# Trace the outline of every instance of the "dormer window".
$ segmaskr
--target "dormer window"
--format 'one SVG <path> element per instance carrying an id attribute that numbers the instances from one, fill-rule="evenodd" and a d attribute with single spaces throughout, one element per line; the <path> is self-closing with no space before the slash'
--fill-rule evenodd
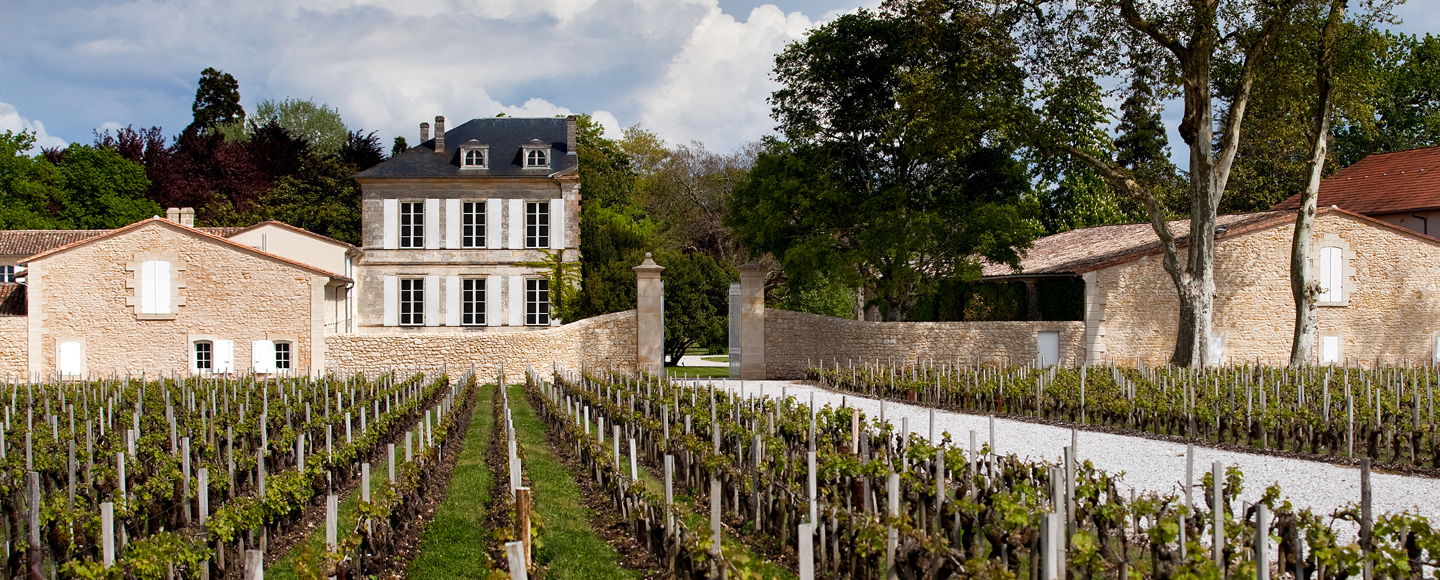
<path id="1" fill-rule="evenodd" d="M 482 144 L 477 140 L 472 140 L 460 146 L 460 156 L 462 169 L 488 169 L 488 146 Z"/>
<path id="2" fill-rule="evenodd" d="M 544 167 L 548 166 L 546 153 L 542 150 L 532 150 L 527 153 L 526 164 L 527 167 Z"/>
<path id="3" fill-rule="evenodd" d="M 551 144 L 538 139 L 534 139 L 522 146 L 523 150 L 524 168 L 549 168 L 549 152 Z"/>

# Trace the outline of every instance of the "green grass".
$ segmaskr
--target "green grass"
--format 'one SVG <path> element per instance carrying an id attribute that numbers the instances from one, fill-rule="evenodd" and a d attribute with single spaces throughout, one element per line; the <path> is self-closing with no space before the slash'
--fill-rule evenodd
<path id="1" fill-rule="evenodd" d="M 706 356 L 702 357 L 702 360 L 710 362 L 729 362 L 729 355 L 717 355 L 715 356 Z"/>
<path id="2" fill-rule="evenodd" d="M 452 474 L 446 497 L 437 508 L 433 519 L 421 537 L 419 554 L 409 565 L 407 575 L 412 578 L 437 579 L 485 579 L 490 572 L 489 557 L 486 548 L 490 532 L 485 527 L 495 476 L 484 460 L 493 429 L 493 389 L 487 386 L 478 388 L 479 398 Z"/>
<path id="3" fill-rule="evenodd" d="M 547 443 L 544 424 L 525 398 L 523 387 L 513 385 L 509 390 L 512 417 L 517 433 L 518 443 L 523 446 L 528 462 L 523 466 L 530 479 L 535 508 L 544 527 L 540 534 L 535 554 L 536 562 L 548 567 L 547 578 L 555 580 L 584 579 L 627 579 L 640 577 L 636 572 L 622 568 L 618 562 L 618 554 L 589 526 L 593 511 L 580 505 L 582 494 L 576 483 L 576 476 L 568 471 L 553 454 Z"/>
<path id="4" fill-rule="evenodd" d="M 264 572 L 265 577 L 274 580 L 294 580 L 299 578 L 294 568 L 295 560 L 300 554 L 307 552 L 318 554 L 324 549 L 325 533 L 323 521 L 299 543 L 292 547 L 289 553 Z M 355 529 L 360 495 L 360 490 L 358 485 L 350 495 L 341 498 L 337 516 L 337 538 L 343 539 Z"/>
<path id="5" fill-rule="evenodd" d="M 732 532 L 723 531 L 721 541 L 723 552 L 728 556 L 743 555 L 752 563 L 749 569 L 759 573 L 762 578 L 776 578 L 791 580 L 797 577 L 794 573 L 755 553 L 739 541 Z M 708 534 L 710 529 L 709 504 L 700 505 L 695 497 L 678 484 L 674 490 L 673 501 L 680 507 L 683 514 L 681 518 L 687 528 L 697 533 Z M 655 504 L 663 504 L 664 496 L 664 482 L 642 466 L 637 466 L 640 478 L 645 484 L 647 497 Z"/>
<path id="6" fill-rule="evenodd" d="M 685 367 L 666 367 L 667 376 L 674 377 L 705 377 L 728 378 L 729 374 L 729 366 L 687 366 Z"/>

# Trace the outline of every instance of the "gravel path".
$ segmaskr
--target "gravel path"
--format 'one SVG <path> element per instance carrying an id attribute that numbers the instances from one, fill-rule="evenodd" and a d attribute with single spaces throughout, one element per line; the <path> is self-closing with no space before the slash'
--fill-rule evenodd
<path id="1" fill-rule="evenodd" d="M 1309 507 L 1319 515 L 1328 515 L 1344 504 L 1360 501 L 1359 469 L 1326 463 L 1212 449 L 1195 446 L 1196 483 L 1216 460 L 1225 466 L 1240 465 L 1244 472 L 1244 489 L 1239 499 L 1252 502 L 1258 499 L 1268 485 L 1279 482 L 1283 496 L 1299 507 Z M 1099 470 L 1123 474 L 1121 488 L 1133 487 L 1139 492 L 1151 491 L 1180 493 L 1185 479 L 1186 445 L 1137 437 L 1082 431 L 1077 434 L 1078 459 L 1091 461 Z M 813 393 L 815 404 L 840 406 L 843 397 L 847 404 L 861 408 L 869 418 L 879 414 L 883 402 L 885 418 L 896 425 L 906 417 L 910 431 L 926 437 L 929 433 L 931 408 L 835 393 L 810 385 L 784 381 L 751 381 L 715 381 L 716 386 L 735 392 L 743 388 L 745 396 L 786 394 L 807 402 Z M 1435 522 L 1440 522 L 1440 480 L 1425 477 L 1372 473 L 1373 505 L 1376 514 L 1406 511 L 1417 512 Z M 996 450 L 1003 454 L 1016 454 L 1023 458 L 1057 461 L 1071 441 L 1071 429 L 1004 419 L 994 419 Z M 934 410 L 936 438 L 949 431 L 953 443 L 968 447 L 970 430 L 975 430 L 977 446 L 989 442 L 989 416 Z M 1339 521 L 1335 529 L 1342 530 L 1353 527 Z"/>

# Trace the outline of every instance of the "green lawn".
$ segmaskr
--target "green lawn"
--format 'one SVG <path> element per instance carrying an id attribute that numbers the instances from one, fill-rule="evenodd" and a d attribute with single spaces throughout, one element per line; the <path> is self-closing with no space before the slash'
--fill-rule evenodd
<path id="1" fill-rule="evenodd" d="M 319 554 L 324 549 L 325 535 L 322 519 L 320 524 L 299 543 L 292 548 L 289 554 L 264 571 L 265 578 L 284 580 L 294 580 L 299 578 L 294 566 L 295 559 L 303 553 Z M 340 498 L 337 517 L 337 538 L 342 540 L 354 530 L 356 525 L 360 490 L 358 485 L 351 494 Z"/>
<path id="2" fill-rule="evenodd" d="M 526 400 L 523 387 L 513 385 L 508 391 L 519 444 L 523 446 L 528 461 L 524 468 L 531 481 L 533 501 L 540 520 L 543 524 L 535 554 L 536 562 L 548 567 L 547 578 L 555 580 L 582 579 L 629 579 L 640 577 L 636 572 L 622 568 L 618 562 L 618 553 L 592 530 L 590 523 L 593 511 L 580 505 L 582 494 L 576 483 L 576 477 L 554 456 L 547 443 L 544 424 Z"/>
<path id="3" fill-rule="evenodd" d="M 729 366 L 687 366 L 685 367 L 665 367 L 667 376 L 674 377 L 704 377 L 728 378 L 729 374 Z"/>
<path id="4" fill-rule="evenodd" d="M 706 356 L 702 357 L 702 360 L 710 362 L 729 362 L 729 355 L 716 355 L 714 356 Z"/>
<path id="5" fill-rule="evenodd" d="M 489 507 L 491 489 L 495 482 L 494 475 L 484 460 L 493 429 L 493 388 L 486 386 L 477 388 L 479 398 L 456 463 L 446 497 L 436 510 L 433 521 L 428 525 L 420 541 L 420 554 L 410 563 L 407 575 L 412 578 L 437 579 L 484 579 L 490 574 L 489 557 L 486 548 L 490 534 L 484 526 Z"/>

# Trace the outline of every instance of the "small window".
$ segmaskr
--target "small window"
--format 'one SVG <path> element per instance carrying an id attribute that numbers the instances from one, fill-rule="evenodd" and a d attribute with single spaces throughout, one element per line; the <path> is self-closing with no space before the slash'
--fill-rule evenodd
<path id="1" fill-rule="evenodd" d="M 399 202 L 399 248 L 424 248 L 424 203 L 419 201 Z"/>
<path id="2" fill-rule="evenodd" d="M 4 266 L 0 266 L 0 283 L 15 283 L 15 266 L 11 265 L 6 265 Z"/>
<path id="3" fill-rule="evenodd" d="M 464 160 L 464 167 L 470 167 L 481 168 L 486 166 L 485 157 L 485 151 L 482 149 L 469 149 L 465 151 Z"/>
<path id="4" fill-rule="evenodd" d="M 526 167 L 548 167 L 547 156 L 547 151 L 540 149 L 532 149 L 527 152 L 526 161 Z"/>
<path id="5" fill-rule="evenodd" d="M 213 343 L 210 341 L 198 341 L 194 343 L 195 367 L 196 371 L 208 371 L 213 370 L 213 365 L 214 359 L 213 354 Z"/>
<path id="6" fill-rule="evenodd" d="M 547 200 L 543 202 L 526 202 L 526 233 L 525 248 L 546 248 L 550 247 L 549 234 L 549 218 L 550 204 Z"/>
<path id="7" fill-rule="evenodd" d="M 292 343 L 285 341 L 276 341 L 274 344 L 275 360 L 274 368 L 278 370 L 287 370 L 292 368 Z"/>
<path id="8" fill-rule="evenodd" d="M 1340 362 L 1341 354 L 1341 344 L 1339 336 L 1320 336 L 1320 360 L 1321 364 L 1336 364 Z"/>
<path id="9" fill-rule="evenodd" d="M 162 260 L 150 260 L 142 263 L 140 272 L 141 298 L 141 314 L 170 314 L 170 263 Z"/>
<path id="10" fill-rule="evenodd" d="M 1340 247 L 1332 246 L 1327 246 L 1320 249 L 1319 258 L 1319 281 L 1321 289 L 1320 293 L 1316 298 L 1317 302 L 1324 303 L 1338 304 L 1344 302 L 1343 290 L 1344 270 L 1343 252 Z"/>
<path id="11" fill-rule="evenodd" d="M 481 201 L 467 201 L 462 203 L 462 227 L 462 248 L 485 248 L 486 225 L 485 202 Z"/>
<path id="12" fill-rule="evenodd" d="M 484 278 L 464 278 L 462 282 L 461 304 L 463 325 L 472 326 L 485 325 L 485 302 L 486 298 Z"/>
<path id="13" fill-rule="evenodd" d="M 1224 360 L 1226 353 L 1226 337 L 1224 333 L 1215 333 L 1210 336 L 1208 349 L 1207 364 L 1212 365 L 1220 365 Z"/>
<path id="14" fill-rule="evenodd" d="M 526 325 L 550 325 L 550 312 L 548 279 L 526 279 Z"/>
<path id="15" fill-rule="evenodd" d="M 75 341 L 65 341 L 58 344 L 57 369 L 61 375 L 80 375 L 84 373 L 85 365 L 85 360 L 84 348 L 81 342 Z"/>
<path id="16" fill-rule="evenodd" d="M 424 278 L 400 278 L 399 283 L 399 303 L 400 325 L 412 325 L 416 326 L 424 324 Z"/>

